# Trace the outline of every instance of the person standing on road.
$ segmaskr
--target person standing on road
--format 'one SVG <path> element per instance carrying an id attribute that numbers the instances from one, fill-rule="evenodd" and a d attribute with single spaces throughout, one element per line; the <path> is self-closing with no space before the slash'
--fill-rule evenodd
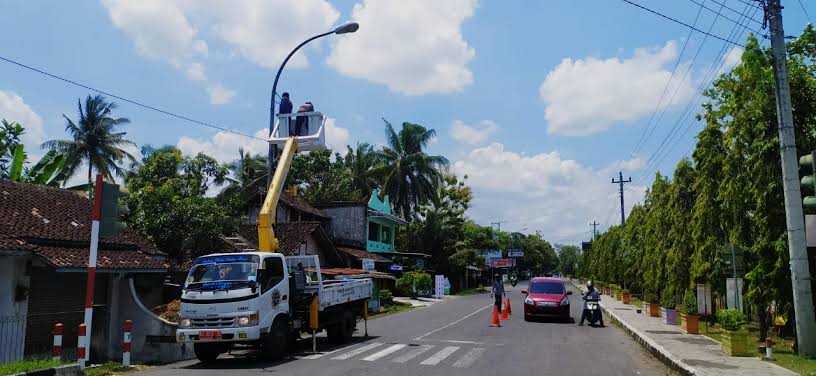
<path id="1" fill-rule="evenodd" d="M 495 278 L 492 289 L 492 294 L 495 299 L 495 305 L 499 314 L 501 314 L 502 307 L 502 303 L 505 293 L 504 287 L 502 281 L 501 275 L 496 275 Z"/>

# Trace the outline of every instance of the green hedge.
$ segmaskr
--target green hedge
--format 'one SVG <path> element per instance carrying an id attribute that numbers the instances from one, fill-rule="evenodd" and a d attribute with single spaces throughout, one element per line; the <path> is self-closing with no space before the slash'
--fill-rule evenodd
<path id="1" fill-rule="evenodd" d="M 725 309 L 717 312 L 717 318 L 720 325 L 723 329 L 730 331 L 736 331 L 741 330 L 747 321 L 746 317 L 739 310 L 735 309 Z"/>

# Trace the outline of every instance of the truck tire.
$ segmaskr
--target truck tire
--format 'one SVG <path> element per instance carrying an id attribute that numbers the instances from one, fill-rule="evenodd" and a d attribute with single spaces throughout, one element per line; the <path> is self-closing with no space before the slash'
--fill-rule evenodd
<path id="1" fill-rule="evenodd" d="M 265 338 L 263 344 L 263 357 L 270 361 L 276 361 L 282 359 L 287 352 L 290 338 L 288 332 L 288 327 L 285 321 L 286 320 L 276 319 L 273 324 L 269 333 Z"/>
<path id="2" fill-rule="evenodd" d="M 218 357 L 222 351 L 221 345 L 215 344 L 195 343 L 193 347 L 195 355 L 198 360 L 203 363 L 208 364 L 215 362 Z"/>
<path id="3" fill-rule="evenodd" d="M 331 343 L 336 344 L 342 344 L 350 342 L 353 336 L 353 334 L 356 328 L 356 322 L 353 313 L 347 309 L 342 312 L 341 317 L 339 322 L 327 328 L 327 335 Z"/>

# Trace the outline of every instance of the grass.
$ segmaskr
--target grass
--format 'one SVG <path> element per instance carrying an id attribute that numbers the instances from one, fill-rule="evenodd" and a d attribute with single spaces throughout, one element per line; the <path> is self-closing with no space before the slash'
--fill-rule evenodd
<path id="1" fill-rule="evenodd" d="M 86 368 L 84 371 L 85 376 L 105 376 L 118 375 L 141 370 L 148 368 L 148 366 L 141 365 L 137 365 L 129 367 L 124 367 L 119 363 L 112 362 L 108 362 L 97 366 Z"/>
<path id="2" fill-rule="evenodd" d="M 382 305 L 380 311 L 376 314 L 369 316 L 371 318 L 393 314 L 413 309 L 412 305 L 408 303 L 394 302 L 384 305 Z"/>
<path id="3" fill-rule="evenodd" d="M 475 295 L 483 293 L 487 291 L 484 287 L 476 287 L 478 288 L 473 288 L 460 291 L 455 294 L 455 295 L 460 296 L 466 296 Z"/>
<path id="4" fill-rule="evenodd" d="M 50 359 L 26 359 L 20 361 L 4 364 L 0 364 L 0 376 L 32 371 L 51 368 L 61 365 L 62 363 L 58 361 L 54 361 Z"/>

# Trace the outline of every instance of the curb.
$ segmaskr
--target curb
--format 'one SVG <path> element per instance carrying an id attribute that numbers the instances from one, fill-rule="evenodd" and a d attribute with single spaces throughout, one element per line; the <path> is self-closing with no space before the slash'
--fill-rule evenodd
<path id="1" fill-rule="evenodd" d="M 10 376 L 79 376 L 84 375 L 80 368 L 78 364 L 69 364 L 65 365 L 56 367 L 20 373 L 9 375 Z"/>
<path id="2" fill-rule="evenodd" d="M 669 352 L 664 348 L 638 330 L 619 318 L 615 313 L 611 312 L 601 303 L 603 308 L 602 313 L 613 322 L 621 326 L 621 328 L 654 356 L 667 366 L 683 375 L 690 376 L 697 375 L 697 370 L 676 357 Z M 572 285 L 580 290 L 580 288 L 570 281 Z"/>

